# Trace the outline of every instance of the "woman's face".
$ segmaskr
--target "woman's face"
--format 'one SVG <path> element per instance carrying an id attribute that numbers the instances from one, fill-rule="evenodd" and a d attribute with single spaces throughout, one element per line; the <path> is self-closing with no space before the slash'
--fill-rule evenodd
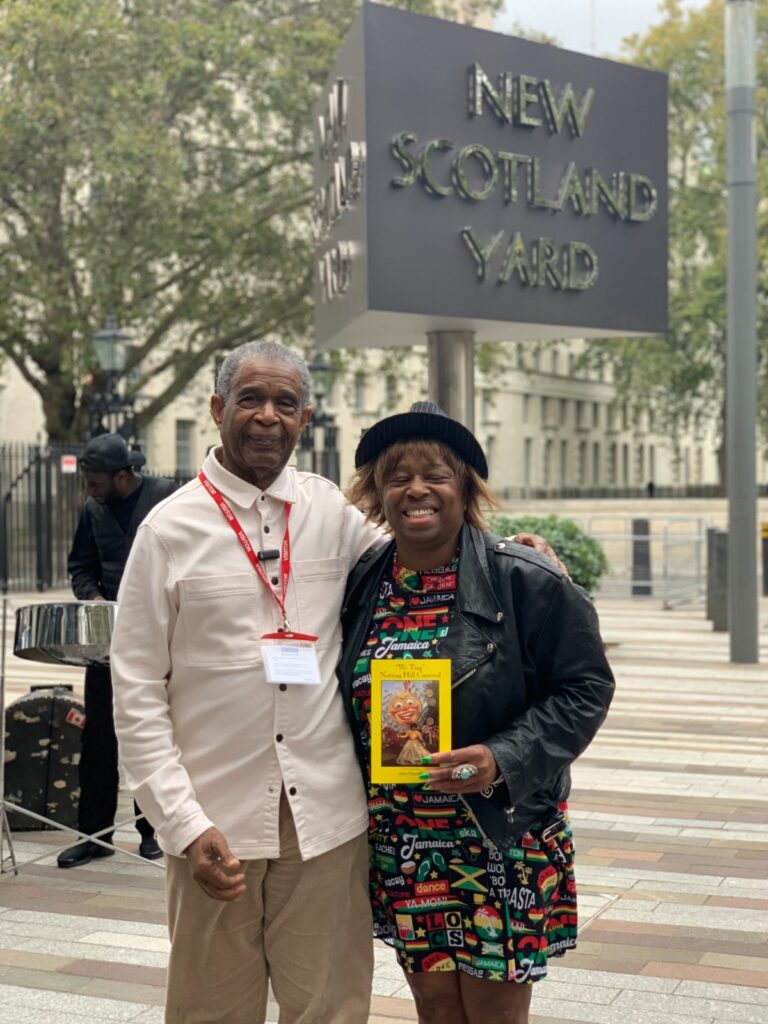
<path id="1" fill-rule="evenodd" d="M 387 521 L 394 534 L 401 556 L 412 551 L 447 553 L 446 562 L 452 556 L 455 543 L 464 521 L 464 498 L 461 485 L 453 470 L 438 457 L 411 453 L 407 450 L 382 485 L 382 507 Z M 417 568 L 417 564 L 405 561 L 410 567 Z M 433 565 L 443 564 L 435 561 Z"/>

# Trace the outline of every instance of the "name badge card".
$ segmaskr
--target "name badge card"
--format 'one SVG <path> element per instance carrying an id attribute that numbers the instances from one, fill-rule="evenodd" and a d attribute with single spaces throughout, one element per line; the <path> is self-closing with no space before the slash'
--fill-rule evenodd
<path id="1" fill-rule="evenodd" d="M 320 685 L 322 681 L 316 647 L 316 636 L 286 632 L 275 634 L 268 634 L 261 638 L 261 648 L 267 681 L 272 684 L 301 685 Z"/>

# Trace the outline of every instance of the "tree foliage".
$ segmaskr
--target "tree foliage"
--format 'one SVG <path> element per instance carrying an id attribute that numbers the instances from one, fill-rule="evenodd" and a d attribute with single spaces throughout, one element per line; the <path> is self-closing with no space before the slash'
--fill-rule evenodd
<path id="1" fill-rule="evenodd" d="M 311 192 L 311 109 L 339 45 L 357 10 L 356 0 L 19 0 L 0 8 L 0 349 L 42 398 L 50 438 L 65 440 L 84 436 L 89 390 L 101 387 L 91 337 L 111 313 L 136 340 L 124 374 L 129 388 L 139 392 L 149 376 L 163 382 L 159 391 L 140 412 L 146 425 L 215 355 L 246 340 L 273 334 L 288 342 L 309 328 L 312 262 L 309 211 Z M 436 5 L 427 0 L 398 4 L 429 13 Z M 493 7 L 493 0 L 472 0 L 474 8 Z"/>
<path id="2" fill-rule="evenodd" d="M 688 10 L 677 0 L 665 0 L 660 6 L 661 20 L 644 35 L 631 37 L 624 43 L 628 61 L 669 74 L 669 138 L 670 310 L 668 335 L 660 337 L 591 342 L 586 359 L 593 364 L 605 361 L 612 363 L 621 397 L 655 410 L 660 429 L 675 440 L 684 429 L 714 420 L 721 440 L 721 471 L 724 467 L 723 453 L 726 340 L 726 135 L 723 3 L 713 0 L 699 10 Z M 766 331 L 766 306 L 768 302 L 766 208 L 763 200 L 758 207 L 758 368 L 760 418 L 764 440 L 768 441 L 768 335 Z M 764 194 L 768 178 L 766 158 L 766 111 L 768 107 L 768 0 L 758 0 L 758 193 Z"/>
<path id="3" fill-rule="evenodd" d="M 512 518 L 500 515 L 490 517 L 491 530 L 502 536 L 513 536 L 520 533 L 530 533 L 545 538 L 567 568 L 571 578 L 591 595 L 597 586 L 601 577 L 608 570 L 608 561 L 599 542 L 581 529 L 574 520 L 562 519 L 554 515 L 545 516 L 527 515 Z"/>

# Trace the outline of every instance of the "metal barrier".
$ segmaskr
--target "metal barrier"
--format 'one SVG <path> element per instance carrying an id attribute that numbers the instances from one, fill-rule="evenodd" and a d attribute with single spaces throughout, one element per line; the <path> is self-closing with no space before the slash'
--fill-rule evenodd
<path id="1" fill-rule="evenodd" d="M 602 545 L 609 563 L 608 572 L 602 577 L 597 593 L 602 598 L 624 598 L 633 596 L 652 596 L 663 600 L 665 607 L 669 608 L 702 600 L 706 590 L 706 533 L 704 521 L 700 517 L 683 516 L 655 517 L 650 520 L 650 530 L 646 530 L 635 517 L 617 514 L 600 515 L 576 519 L 585 531 Z M 637 550 L 643 551 L 643 558 L 638 559 Z"/>

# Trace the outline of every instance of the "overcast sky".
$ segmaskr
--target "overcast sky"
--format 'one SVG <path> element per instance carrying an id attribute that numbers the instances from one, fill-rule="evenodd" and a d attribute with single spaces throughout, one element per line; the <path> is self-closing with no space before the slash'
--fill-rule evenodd
<path id="1" fill-rule="evenodd" d="M 504 9 L 497 17 L 498 30 L 510 30 L 515 21 L 525 28 L 546 32 L 556 37 L 559 44 L 565 48 L 602 56 L 620 56 L 622 38 L 637 32 L 642 32 L 662 19 L 658 13 L 658 0 L 506 0 Z M 708 0 L 684 0 L 684 6 L 691 8 L 703 7 Z"/>

